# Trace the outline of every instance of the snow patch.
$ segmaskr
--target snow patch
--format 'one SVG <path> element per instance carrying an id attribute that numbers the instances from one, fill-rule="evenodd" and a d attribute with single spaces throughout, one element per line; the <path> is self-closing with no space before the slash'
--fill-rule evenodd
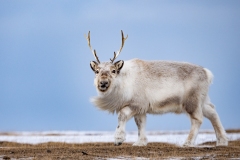
<path id="1" fill-rule="evenodd" d="M 4 133 L 0 133 L 0 141 L 4 141 L 22 143 L 35 144 L 51 142 L 77 143 L 81 143 L 102 142 L 114 142 L 114 132 L 87 131 L 45 131 L 43 132 L 16 132 Z M 183 145 L 188 135 L 188 131 L 167 131 L 163 132 L 155 131 L 147 132 L 146 133 L 149 142 L 162 142 L 175 144 L 179 145 Z M 211 131 L 199 132 L 196 140 L 196 144 L 200 144 L 209 141 L 216 141 L 216 137 L 214 132 Z M 124 142 L 130 143 L 134 143 L 137 139 L 137 132 L 127 132 L 126 137 L 126 141 Z M 235 140 L 240 139 L 240 133 L 229 133 L 227 135 L 229 140 Z"/>

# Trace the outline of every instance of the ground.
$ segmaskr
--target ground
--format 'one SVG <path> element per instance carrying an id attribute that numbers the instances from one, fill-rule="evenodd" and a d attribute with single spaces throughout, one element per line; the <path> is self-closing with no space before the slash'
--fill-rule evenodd
<path id="1" fill-rule="evenodd" d="M 140 147 L 132 146 L 132 143 L 124 143 L 120 146 L 116 146 L 112 143 L 82 143 L 78 144 L 53 142 L 36 144 L 25 144 L 12 142 L 0 141 L 0 160 L 16 159 L 21 160 L 62 160 L 75 159 L 73 160 L 82 159 L 121 159 L 184 159 L 192 159 L 190 160 L 199 159 L 240 159 L 240 139 L 232 141 L 229 141 L 229 145 L 226 147 L 215 147 L 216 142 L 207 142 L 197 145 L 194 147 L 184 147 L 177 145 L 173 144 L 156 142 L 157 143 L 148 143 L 148 146 Z M 239 133 L 240 130 L 227 130 L 227 133 Z"/>
<path id="2" fill-rule="evenodd" d="M 215 142 L 209 142 L 199 145 L 195 147 L 186 148 L 177 146 L 173 144 L 161 143 L 150 143 L 144 147 L 133 147 L 132 144 L 125 143 L 120 146 L 116 146 L 112 143 L 87 143 L 79 144 L 57 143 L 46 143 L 35 145 L 14 143 L 12 142 L 0 142 L 0 159 L 21 159 L 38 160 L 43 159 L 50 160 L 83 159 L 108 159 L 112 158 L 117 159 L 240 159 L 240 140 L 236 141 L 230 141 L 228 147 L 215 147 Z"/>

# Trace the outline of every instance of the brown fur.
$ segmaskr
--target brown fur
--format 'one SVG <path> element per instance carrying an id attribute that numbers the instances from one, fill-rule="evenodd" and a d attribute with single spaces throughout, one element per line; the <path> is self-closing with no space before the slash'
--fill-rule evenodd
<path id="1" fill-rule="evenodd" d="M 190 77 L 188 76 L 191 76 L 191 72 L 192 73 L 195 68 L 196 70 L 196 67 L 191 65 L 185 64 L 186 65 L 182 65 L 178 67 L 177 73 L 180 79 L 184 80 Z"/>
<path id="2" fill-rule="evenodd" d="M 169 105 L 174 105 L 172 104 L 180 105 L 181 101 L 180 97 L 179 96 L 175 96 L 173 97 L 167 98 L 167 99 L 159 103 L 159 107 L 163 107 Z"/>
<path id="3" fill-rule="evenodd" d="M 189 93 L 186 99 L 183 104 L 183 107 L 186 111 L 188 113 L 191 115 L 195 111 L 199 104 L 199 99 L 198 90 L 193 88 L 189 91 Z"/>
<path id="4" fill-rule="evenodd" d="M 140 118 L 134 117 L 134 119 L 136 123 L 138 128 L 140 128 L 140 125 L 142 122 Z"/>
<path id="5" fill-rule="evenodd" d="M 139 130 L 141 126 L 140 126 L 142 123 L 141 119 L 136 117 L 134 117 L 134 119 L 138 128 L 138 130 L 139 132 Z M 138 136 L 140 136 L 140 132 L 139 133 L 138 131 Z"/>

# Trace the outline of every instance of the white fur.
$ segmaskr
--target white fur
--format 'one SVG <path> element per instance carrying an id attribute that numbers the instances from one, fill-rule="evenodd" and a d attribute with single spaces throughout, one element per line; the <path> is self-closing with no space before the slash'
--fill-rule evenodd
<path id="1" fill-rule="evenodd" d="M 213 78 L 214 77 L 211 71 L 206 68 L 203 69 L 206 71 L 208 78 L 208 83 L 211 84 L 212 84 Z"/>
<path id="2" fill-rule="evenodd" d="M 211 121 L 216 132 L 217 140 L 217 145 L 227 145 L 228 143 L 224 129 L 216 112 L 208 97 L 208 89 L 210 84 L 212 83 L 213 75 L 210 70 L 194 64 L 166 61 L 144 61 L 136 59 L 125 61 L 121 69 L 119 74 L 111 74 L 111 67 L 114 68 L 114 64 L 107 62 L 98 64 L 99 73 L 95 78 L 94 83 L 98 92 L 98 96 L 91 99 L 91 100 L 99 109 L 106 110 L 112 113 L 116 112 L 119 116 L 118 125 L 115 136 L 115 144 L 118 145 L 122 143 L 125 139 L 125 124 L 133 115 L 138 126 L 139 134 L 138 141 L 134 145 L 142 146 L 147 144 L 147 139 L 145 135 L 145 131 L 146 114 L 162 114 L 170 112 L 179 113 L 187 113 L 189 116 L 192 124 L 189 135 L 185 143 L 185 146 L 190 146 L 194 144 L 203 116 L 207 117 Z M 99 81 L 102 77 L 102 73 L 108 73 L 108 79 L 111 84 L 105 93 L 98 90 Z"/>

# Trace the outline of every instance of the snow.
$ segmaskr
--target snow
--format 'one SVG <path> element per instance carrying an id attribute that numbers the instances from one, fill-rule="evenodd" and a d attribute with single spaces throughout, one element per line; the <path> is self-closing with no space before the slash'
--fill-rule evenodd
<path id="1" fill-rule="evenodd" d="M 45 131 L 43 132 L 16 132 L 0 133 L 0 141 L 16 142 L 21 143 L 36 144 L 49 142 L 53 142 L 76 143 L 80 143 L 103 142 L 114 142 L 114 132 L 86 131 Z M 146 133 L 147 134 L 148 142 L 163 142 L 175 144 L 182 145 L 187 137 L 188 133 L 187 131 L 167 131 L 163 132 L 155 131 L 151 131 Z M 214 131 L 203 131 L 198 134 L 196 141 L 196 144 L 200 144 L 209 141 L 216 141 L 216 137 Z M 137 141 L 137 132 L 127 132 L 126 137 L 126 142 L 131 143 Z M 230 140 L 235 140 L 240 139 L 240 133 L 232 133 L 227 135 Z"/>

